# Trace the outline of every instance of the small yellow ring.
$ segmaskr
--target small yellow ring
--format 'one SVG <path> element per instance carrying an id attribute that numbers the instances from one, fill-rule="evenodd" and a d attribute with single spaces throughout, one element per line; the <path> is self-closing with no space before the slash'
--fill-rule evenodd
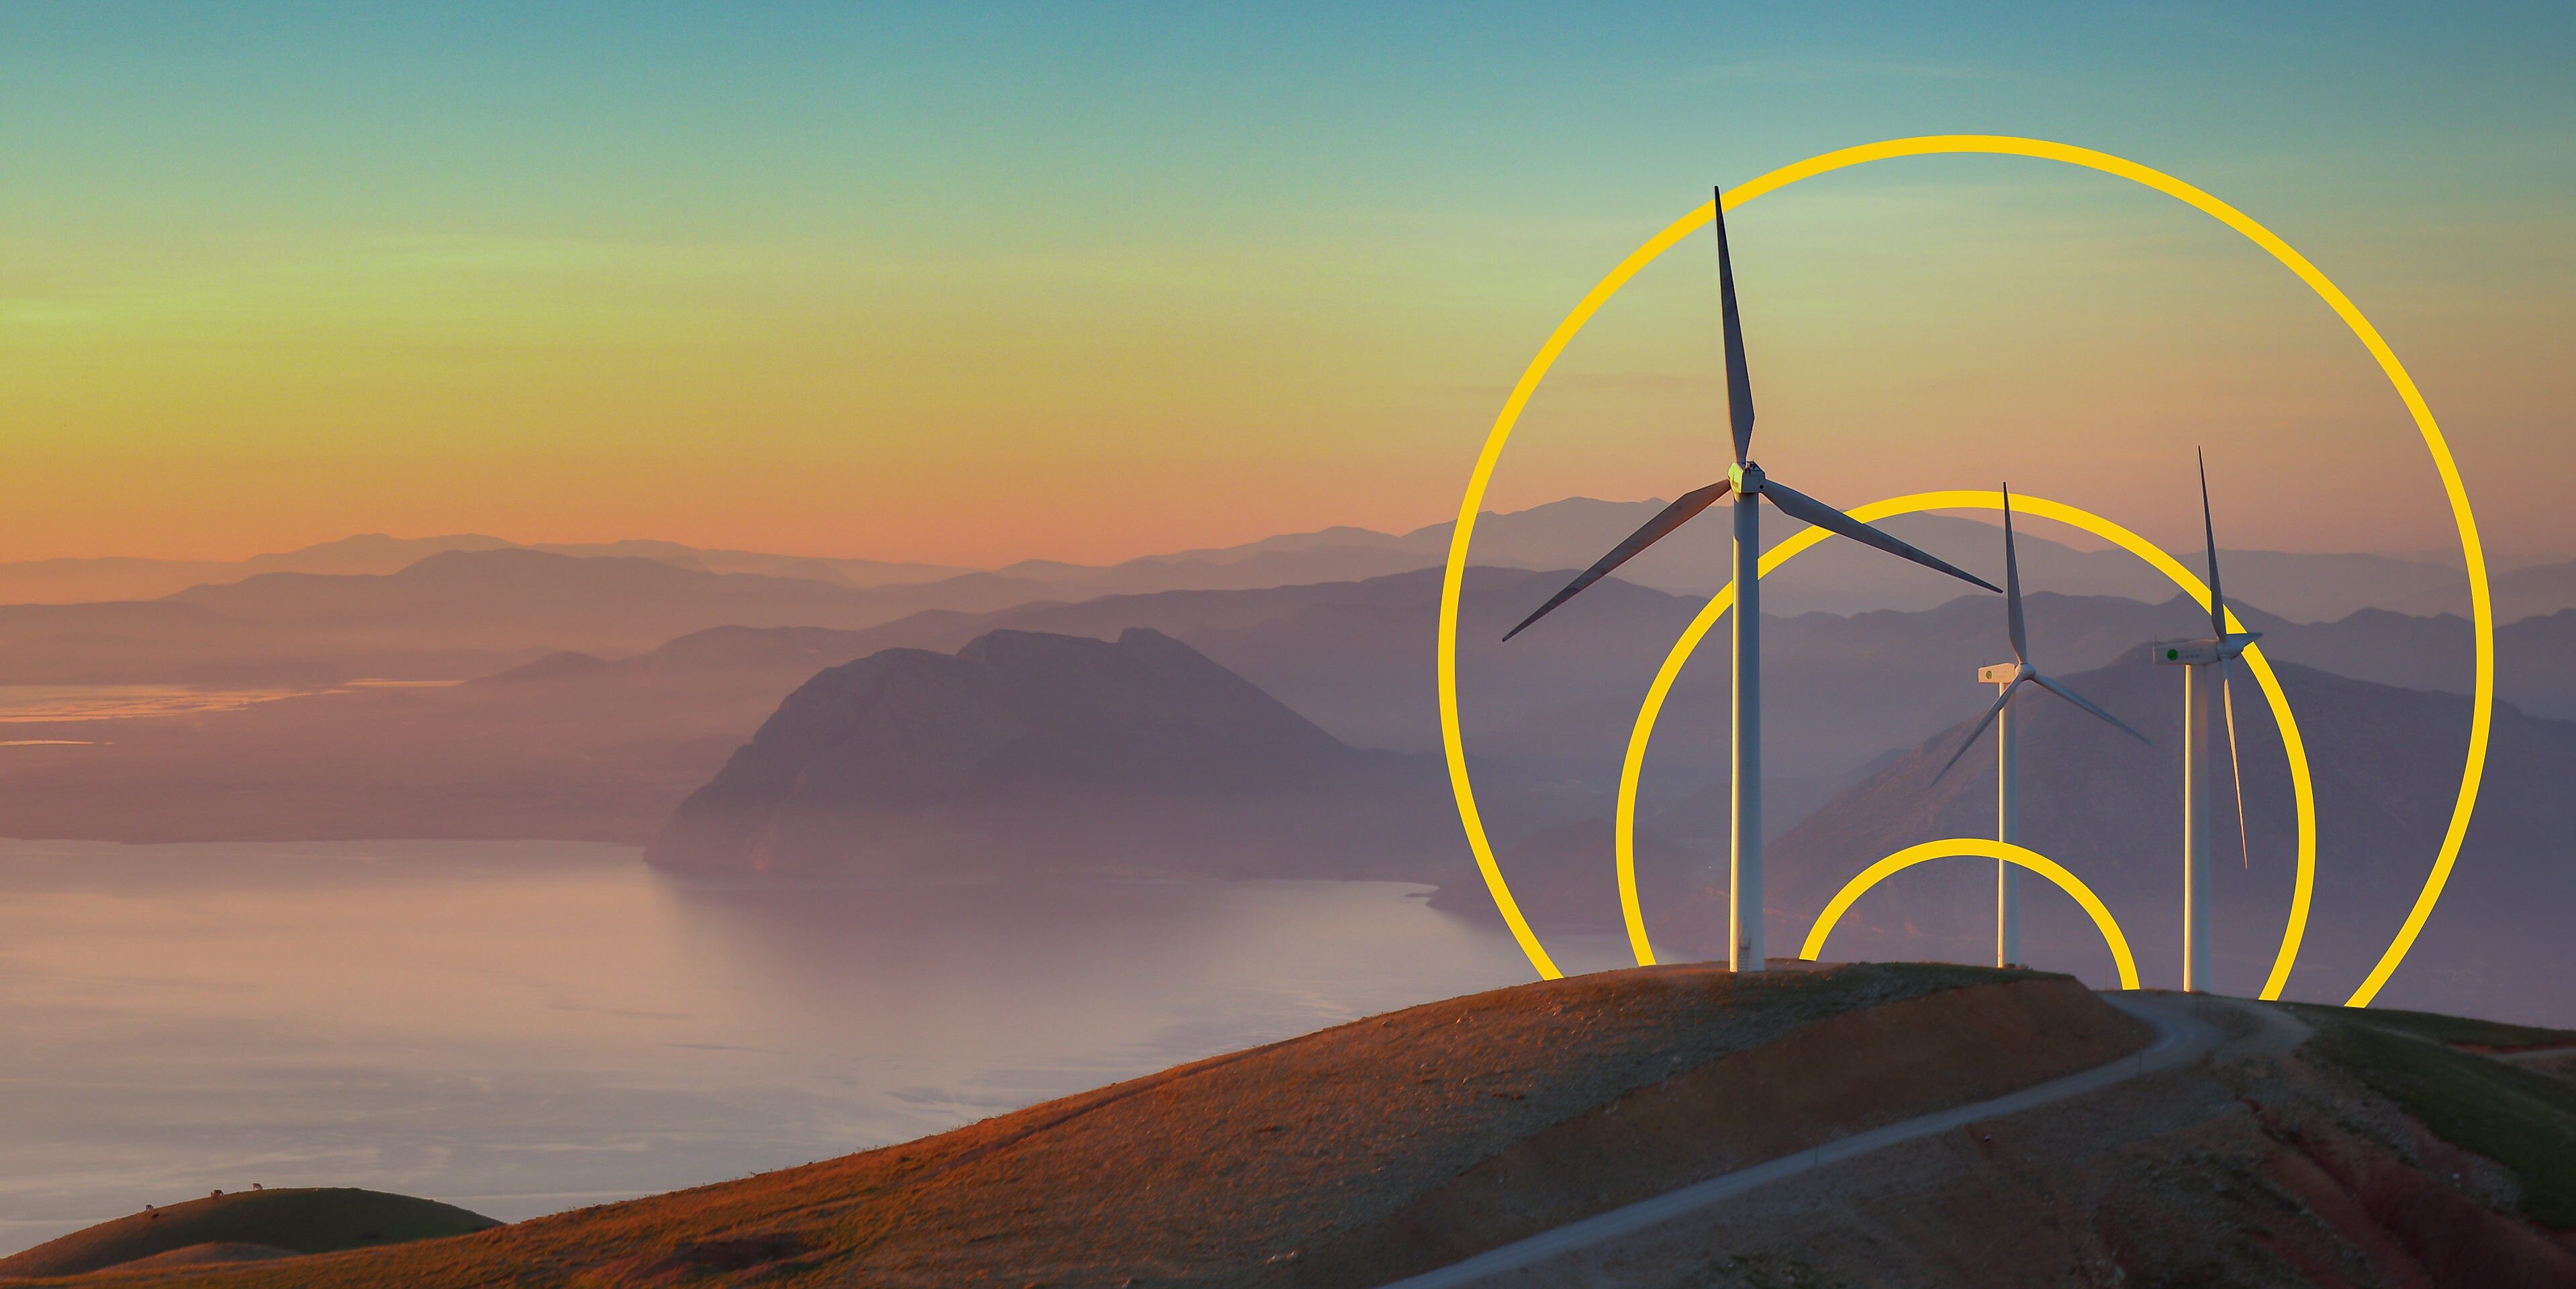
<path id="1" fill-rule="evenodd" d="M 2094 920 L 2114 958 L 2122 990 L 2135 990 L 2141 987 L 2135 961 L 2120 926 L 2096 895 L 2072 873 L 2042 855 L 2019 846 L 1987 839 L 1952 839 L 1913 846 L 1882 859 L 1851 880 L 1826 907 L 1813 926 L 1799 956 L 1804 960 L 1817 961 L 1829 934 L 1852 903 L 1878 883 L 1904 869 L 1929 860 L 1954 856 L 1991 858 L 2014 864 L 2046 877 L 2075 899 Z"/>
<path id="2" fill-rule="evenodd" d="M 1634 821 L 1641 768 L 1661 709 L 1684 664 L 1735 599 L 1731 580 L 1707 603 L 1671 648 L 1641 704 L 1623 760 L 1614 836 L 1620 901 L 1632 949 L 1641 966 L 1655 961 L 1637 897 L 1634 864 Z M 2297 863 L 2291 914 L 2261 998 L 2277 998 L 2286 983 L 2303 940 L 2311 905 L 2316 847 L 2314 795 L 2308 757 L 2293 711 L 2259 644 L 2249 644 L 2243 657 L 2267 700 L 2281 734 L 2290 769 L 2297 819 Z M 2206 610 L 2210 599 L 2206 585 L 2169 554 L 2117 523 L 2068 504 L 2019 493 L 2010 500 L 2018 513 L 2059 521 L 2097 535 L 2134 554 L 2167 577 Z M 1907 495 L 1871 503 L 1846 513 L 1865 523 L 1935 509 L 2002 509 L 2006 500 L 2000 491 L 1956 490 Z M 1808 527 L 1777 544 L 1763 555 L 1758 571 L 1764 577 L 1792 557 L 1833 535 L 1825 529 Z M 2231 609 L 2227 618 L 2231 631 L 2245 628 Z"/>

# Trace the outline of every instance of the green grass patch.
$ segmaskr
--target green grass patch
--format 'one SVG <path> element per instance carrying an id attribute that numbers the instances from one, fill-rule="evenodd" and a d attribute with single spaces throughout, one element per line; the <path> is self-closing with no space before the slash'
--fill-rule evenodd
<path id="1" fill-rule="evenodd" d="M 2321 1017 L 2310 1051 L 2344 1069 L 2398 1105 L 2444 1141 L 2499 1162 L 2514 1173 L 2522 1186 L 2521 1211 L 2534 1221 L 2557 1230 L 2576 1229 L 2576 1084 L 2415 1037 L 2412 1024 L 2380 1028 L 2381 1013 L 2373 1011 L 2366 1020 Z M 2455 1026 L 2476 1027 L 2491 1023 L 2428 1016 Z"/>
<path id="2" fill-rule="evenodd" d="M 2312 1004 L 2287 1004 L 2313 1023 L 2332 1023 L 2359 1020 L 2382 1029 L 2392 1029 L 2442 1043 L 2472 1045 L 2499 1050 L 2576 1045 L 2576 1031 L 2527 1026 L 2482 1019 L 2373 1007 L 2358 1015 L 2354 1009 Z"/>

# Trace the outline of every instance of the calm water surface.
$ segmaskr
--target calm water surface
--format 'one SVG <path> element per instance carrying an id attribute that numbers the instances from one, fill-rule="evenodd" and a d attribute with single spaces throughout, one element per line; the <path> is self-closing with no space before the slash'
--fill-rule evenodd
<path id="1" fill-rule="evenodd" d="M 135 718 L 210 714 L 319 691 L 287 688 L 212 688 L 159 684 L 108 684 L 104 685 L 0 685 L 0 726 L 15 724 L 108 721 Z M 336 690 L 446 688 L 461 683 L 454 680 L 410 680 L 356 679 L 337 686 Z M 0 738 L 0 747 L 28 742 Z"/>
<path id="2" fill-rule="evenodd" d="M 940 1130 L 1056 1095 L 1397 1006 L 1527 980 L 1530 970 L 1506 935 L 1424 908 L 1419 886 L 1333 882 L 1077 884 L 880 889 L 825 885 L 749 888 L 682 884 L 649 872 L 631 848 L 564 843 L 116 844 L 0 841 L 0 1253 L 139 1207 L 248 1185 L 359 1185 L 439 1198 L 508 1219 L 804 1162 Z M 1614 965 L 1622 947 L 1609 935 L 1564 945 L 1570 969 Z"/>
<path id="3" fill-rule="evenodd" d="M 111 720 L 134 717 L 200 714 L 229 710 L 285 696 L 298 691 L 278 689 L 205 689 L 171 685 L 0 685 L 0 725 L 22 723 Z"/>

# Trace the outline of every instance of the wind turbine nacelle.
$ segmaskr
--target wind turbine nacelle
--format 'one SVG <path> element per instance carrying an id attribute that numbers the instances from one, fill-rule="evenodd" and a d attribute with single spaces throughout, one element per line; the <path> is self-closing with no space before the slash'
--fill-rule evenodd
<path id="1" fill-rule="evenodd" d="M 2010 683 L 2018 676 L 2021 667 L 2020 663 L 2006 663 L 1981 667 L 1976 675 L 1979 683 L 2000 685 Z"/>
<path id="2" fill-rule="evenodd" d="M 2222 639 L 2210 638 L 2153 642 L 2150 647 L 2154 662 L 2163 665 L 2206 665 L 2241 656 L 2248 646 L 2261 638 L 2262 632 L 2238 632 L 2231 633 Z"/>
<path id="3" fill-rule="evenodd" d="M 2160 665 L 2203 665 L 2214 664 L 2230 653 L 2222 648 L 2222 642 L 2214 639 L 2156 641 L 2150 646 L 2153 660 Z"/>

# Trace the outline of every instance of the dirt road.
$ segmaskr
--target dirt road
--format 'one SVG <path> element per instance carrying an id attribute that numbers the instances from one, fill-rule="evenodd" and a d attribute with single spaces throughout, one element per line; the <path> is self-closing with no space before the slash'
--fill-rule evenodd
<path id="1" fill-rule="evenodd" d="M 1626 1238 L 1661 1224 L 1802 1173 L 1900 1144 L 2060 1101 L 2202 1058 L 2217 1047 L 2222 1036 L 2181 998 L 2112 993 L 2105 1000 L 2151 1025 L 2158 1036 L 2150 1047 L 2101 1066 L 1994 1098 L 1910 1119 L 1709 1179 L 1509 1244 L 1437 1270 L 1389 1283 L 1383 1289 L 1454 1289 L 1568 1254 Z"/>

